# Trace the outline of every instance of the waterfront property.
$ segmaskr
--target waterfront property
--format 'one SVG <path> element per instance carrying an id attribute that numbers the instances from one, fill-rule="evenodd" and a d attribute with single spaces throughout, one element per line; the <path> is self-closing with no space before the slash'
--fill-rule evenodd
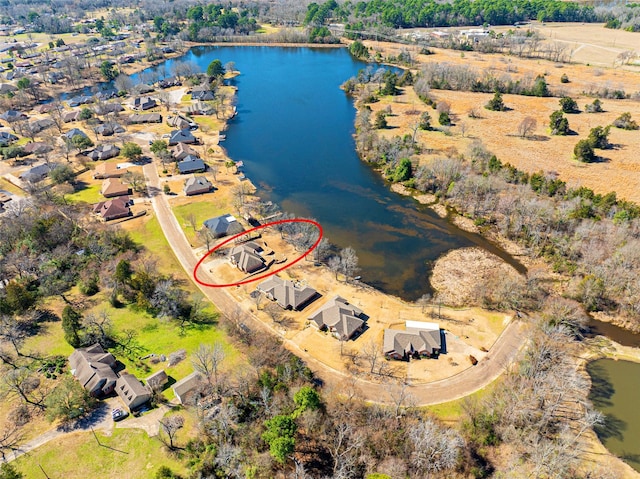
<path id="1" fill-rule="evenodd" d="M 194 176 L 186 180 L 184 186 L 184 192 L 186 196 L 191 196 L 200 194 L 207 193 L 212 189 L 213 185 L 206 177 L 202 176 Z"/>
<path id="2" fill-rule="evenodd" d="M 418 321 L 405 321 L 405 330 L 386 329 L 384 333 L 383 351 L 386 357 L 401 360 L 417 359 L 422 357 L 437 358 L 442 350 L 442 333 L 437 323 L 424 322 Z"/>
<path id="3" fill-rule="evenodd" d="M 233 215 L 227 214 L 209 219 L 204 222 L 204 226 L 207 227 L 215 238 L 238 234 L 246 230 L 244 228 Z"/>
<path id="4" fill-rule="evenodd" d="M 257 290 L 261 292 L 269 299 L 276 302 L 281 308 L 299 311 L 303 310 L 306 306 L 315 300 L 319 295 L 315 289 L 299 283 L 288 280 L 284 280 L 278 276 L 275 275 L 258 284 Z"/>
<path id="5" fill-rule="evenodd" d="M 182 160 L 178 164 L 178 169 L 180 174 L 187 174 L 191 173 L 202 172 L 206 170 L 206 166 L 203 160 L 197 157 L 189 155 Z"/>
<path id="6" fill-rule="evenodd" d="M 349 303 L 347 300 L 339 296 L 335 296 L 313 315 L 309 318 L 310 322 L 320 330 L 327 330 L 340 340 L 345 341 L 352 339 L 355 335 L 364 329 L 366 317 L 362 310 Z"/>
<path id="7" fill-rule="evenodd" d="M 229 253 L 229 262 L 241 271 L 247 273 L 252 274 L 265 269 L 269 266 L 268 265 L 264 257 L 262 256 L 263 248 L 254 242 L 249 242 L 233 247 Z"/>

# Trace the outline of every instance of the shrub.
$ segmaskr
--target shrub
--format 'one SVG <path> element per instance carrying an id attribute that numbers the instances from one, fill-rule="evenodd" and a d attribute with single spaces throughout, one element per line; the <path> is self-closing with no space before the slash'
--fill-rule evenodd
<path id="1" fill-rule="evenodd" d="M 582 139 L 575 145 L 574 149 L 574 153 L 575 159 L 582 162 L 588 163 L 595 162 L 596 158 L 593 147 L 591 143 L 588 139 Z"/>
<path id="2" fill-rule="evenodd" d="M 449 113 L 445 111 L 444 111 L 440 113 L 439 117 L 439 121 L 440 125 L 446 126 L 450 126 L 452 122 Z"/>
<path id="3" fill-rule="evenodd" d="M 427 112 L 422 113 L 422 114 L 420 118 L 419 128 L 422 130 L 427 130 L 427 131 L 431 129 L 431 123 L 430 125 L 431 118 L 429 113 Z"/>
<path id="4" fill-rule="evenodd" d="M 600 100 L 596 98 L 593 102 L 593 103 L 585 105 L 585 111 L 588 113 L 596 113 L 603 112 L 602 104 Z"/>
<path id="5" fill-rule="evenodd" d="M 575 113 L 579 112 L 579 109 L 576 101 L 569 97 L 562 97 L 559 102 L 562 112 L 567 113 Z"/>
<path id="6" fill-rule="evenodd" d="M 563 136 L 568 135 L 570 131 L 569 126 L 568 120 L 563 116 L 563 112 L 560 110 L 553 112 L 550 116 L 550 123 L 549 125 L 552 135 L 558 135 Z"/>
<path id="7" fill-rule="evenodd" d="M 485 105 L 485 108 L 491 111 L 502 111 L 506 110 L 506 108 L 504 104 L 502 99 L 502 95 L 500 92 L 496 91 L 493 98 Z"/>
<path id="8" fill-rule="evenodd" d="M 629 112 L 625 112 L 613 122 L 613 126 L 623 129 L 628 130 L 636 130 L 639 128 L 637 123 L 631 119 L 631 116 Z"/>
<path id="9" fill-rule="evenodd" d="M 387 128 L 388 125 L 386 119 L 386 113 L 383 111 L 378 111 L 376 114 L 375 118 L 374 127 L 377 129 L 383 129 Z"/>
<path id="10" fill-rule="evenodd" d="M 560 82 L 565 84 L 570 82 L 570 81 L 566 73 L 565 73 L 561 76 L 560 81 Z"/>
<path id="11" fill-rule="evenodd" d="M 587 139 L 593 148 L 603 149 L 607 149 L 611 146 L 608 140 L 608 135 L 610 130 L 610 126 L 605 127 L 599 126 L 598 127 L 592 128 L 589 135 Z"/>

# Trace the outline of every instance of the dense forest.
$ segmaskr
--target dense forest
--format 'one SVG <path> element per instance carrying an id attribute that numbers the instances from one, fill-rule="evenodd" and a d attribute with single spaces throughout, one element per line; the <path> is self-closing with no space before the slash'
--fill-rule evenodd
<path id="1" fill-rule="evenodd" d="M 368 2 L 361 1 L 356 3 L 348 2 L 340 5 L 334 0 L 329 0 L 321 5 L 314 3 L 309 5 L 306 19 L 306 23 L 322 23 L 337 18 L 345 22 L 355 19 L 365 26 L 372 26 L 379 23 L 387 27 L 400 28 L 476 25 L 507 25 L 530 20 L 566 22 L 592 22 L 597 20 L 593 7 L 571 2 L 555 0 L 534 1 L 528 0 L 504 1 L 482 0 L 457 0 L 453 2 L 437 2 L 433 0 L 372 0 Z"/>

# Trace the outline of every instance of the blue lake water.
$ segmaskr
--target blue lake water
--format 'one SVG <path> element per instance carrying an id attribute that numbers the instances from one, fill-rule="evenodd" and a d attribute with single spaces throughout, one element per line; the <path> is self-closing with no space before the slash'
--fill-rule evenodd
<path id="1" fill-rule="evenodd" d="M 504 258 L 519 267 L 512 258 L 477 235 L 466 233 L 412 199 L 393 193 L 376 172 L 358 158 L 353 140 L 355 113 L 353 103 L 338 86 L 368 65 L 352 58 L 345 49 L 282 48 L 276 47 L 196 47 L 181 59 L 195 62 L 203 72 L 212 60 L 233 61 L 241 74 L 233 81 L 238 88 L 237 105 L 238 115 L 229 125 L 224 146 L 232 160 L 244 162 L 246 174 L 258 188 L 258 193 L 263 199 L 277 202 L 283 210 L 320 221 L 329 240 L 340 247 L 352 246 L 358 254 L 362 280 L 388 293 L 412 301 L 431 291 L 428 280 L 431 263 L 444 253 L 455 248 L 478 245 Z M 172 60 L 155 68 L 161 75 L 171 76 Z"/>

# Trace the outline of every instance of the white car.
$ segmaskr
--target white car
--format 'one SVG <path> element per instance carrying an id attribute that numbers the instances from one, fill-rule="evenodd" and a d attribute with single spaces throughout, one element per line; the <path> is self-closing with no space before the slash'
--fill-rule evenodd
<path id="1" fill-rule="evenodd" d="M 123 410 L 124 409 L 117 408 L 112 410 L 112 417 L 114 421 L 119 421 L 127 417 L 129 414 L 128 412 Z"/>

